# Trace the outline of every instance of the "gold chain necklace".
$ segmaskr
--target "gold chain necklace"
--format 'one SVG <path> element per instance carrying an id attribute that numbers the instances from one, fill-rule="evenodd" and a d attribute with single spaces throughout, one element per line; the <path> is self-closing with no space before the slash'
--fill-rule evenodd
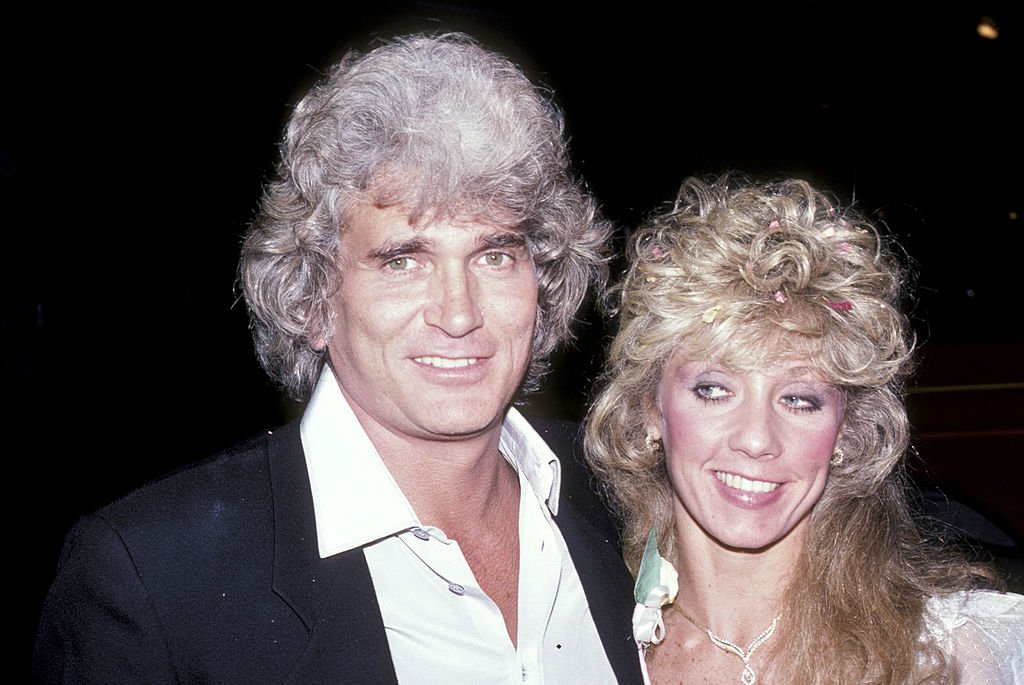
<path id="1" fill-rule="evenodd" d="M 675 609 L 688 621 L 707 634 L 710 640 L 715 646 L 739 657 L 743 661 L 744 667 L 739 680 L 745 685 L 754 685 L 757 679 L 755 671 L 750 667 L 749 662 L 754 652 L 773 635 L 781 618 L 781 614 L 777 616 L 767 628 L 753 640 L 745 651 L 734 643 L 718 636 L 706 626 L 691 616 L 676 604 Z"/>

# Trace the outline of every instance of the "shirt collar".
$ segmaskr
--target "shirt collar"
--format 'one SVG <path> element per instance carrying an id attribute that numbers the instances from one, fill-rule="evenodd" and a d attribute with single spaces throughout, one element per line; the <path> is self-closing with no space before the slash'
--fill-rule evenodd
<path id="1" fill-rule="evenodd" d="M 319 554 L 323 558 L 361 546 L 396 533 L 421 525 L 409 502 L 387 469 L 344 396 L 330 367 L 325 365 L 301 421 L 301 435 L 314 506 Z M 518 411 L 510 407 L 503 422 L 499 442 L 501 452 L 513 467 L 525 476 L 539 502 L 545 503 L 552 515 L 557 515 L 560 486 L 560 462 L 554 453 Z"/>

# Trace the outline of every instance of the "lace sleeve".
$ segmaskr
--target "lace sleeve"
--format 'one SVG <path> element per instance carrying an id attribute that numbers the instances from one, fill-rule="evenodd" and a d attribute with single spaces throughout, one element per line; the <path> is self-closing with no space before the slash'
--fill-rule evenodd
<path id="1" fill-rule="evenodd" d="M 928 603 L 927 629 L 959 667 L 962 685 L 1024 685 L 1024 595 L 986 591 L 957 592 L 947 596 L 932 598 Z"/>

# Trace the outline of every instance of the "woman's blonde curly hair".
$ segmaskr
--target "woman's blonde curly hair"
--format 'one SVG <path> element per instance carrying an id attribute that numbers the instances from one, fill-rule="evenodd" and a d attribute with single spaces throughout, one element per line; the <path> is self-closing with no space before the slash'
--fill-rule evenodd
<path id="1" fill-rule="evenodd" d="M 811 514 L 803 551 L 787 595 L 787 617 L 777 654 L 793 682 L 928 682 L 950 671 L 937 647 L 920 643 L 924 602 L 928 596 L 969 586 L 983 570 L 926 546 L 907 505 L 903 464 L 909 432 L 902 387 L 911 368 L 915 337 L 901 307 L 901 287 L 907 277 L 895 255 L 894 243 L 864 217 L 799 179 L 760 183 L 727 175 L 713 180 L 686 179 L 673 206 L 640 228 L 630 240 L 628 273 L 612 293 L 620 327 L 611 345 L 601 391 L 587 416 L 586 453 L 622 520 L 624 555 L 632 570 L 637 569 L 649 529 L 655 526 L 663 555 L 675 559 L 674 493 L 667 475 L 663 453 L 648 448 L 646 439 L 656 391 L 669 358 L 693 361 L 712 358 L 727 366 L 751 370 L 780 359 L 799 357 L 845 395 L 846 407 L 838 445 L 845 459 L 831 470 L 824 493 Z"/>

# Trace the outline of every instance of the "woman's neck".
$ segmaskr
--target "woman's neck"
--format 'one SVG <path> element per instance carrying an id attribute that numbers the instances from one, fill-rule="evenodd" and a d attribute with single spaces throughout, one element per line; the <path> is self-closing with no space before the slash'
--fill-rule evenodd
<path id="1" fill-rule="evenodd" d="M 764 550 L 750 551 L 726 548 L 699 531 L 700 535 L 690 535 L 681 530 L 677 536 L 677 554 L 674 563 L 679 574 L 679 590 L 675 603 L 676 608 L 717 635 L 745 647 L 770 625 L 775 618 L 784 612 L 784 597 L 799 551 L 798 539 L 783 541 Z"/>

